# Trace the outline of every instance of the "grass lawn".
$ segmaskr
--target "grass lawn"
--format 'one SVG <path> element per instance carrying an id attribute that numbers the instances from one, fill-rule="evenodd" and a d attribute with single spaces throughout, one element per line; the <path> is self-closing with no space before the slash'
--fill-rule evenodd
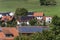
<path id="1" fill-rule="evenodd" d="M 16 9 L 17 8 L 25 8 L 30 11 L 39 12 L 43 12 L 47 15 L 45 16 L 51 16 L 56 15 L 60 16 L 60 0 L 55 0 L 57 1 L 57 5 L 55 6 L 40 6 L 39 1 L 40 0 L 30 0 L 26 1 L 18 0 L 0 0 L 0 12 L 4 12 L 8 11 L 6 12 L 10 11 L 14 12 Z"/>

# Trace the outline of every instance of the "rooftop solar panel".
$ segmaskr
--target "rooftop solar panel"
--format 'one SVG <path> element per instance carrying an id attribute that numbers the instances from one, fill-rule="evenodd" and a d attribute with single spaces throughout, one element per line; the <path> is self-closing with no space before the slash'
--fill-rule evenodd
<path id="1" fill-rule="evenodd" d="M 33 16 L 24 16 L 20 17 L 21 22 L 22 21 L 26 21 L 30 20 L 34 18 Z"/>
<path id="2" fill-rule="evenodd" d="M 44 30 L 48 30 L 48 28 L 36 27 L 19 27 L 18 29 L 20 33 L 31 33 L 38 32 L 42 32 Z"/>
<path id="3" fill-rule="evenodd" d="M 0 13 L 0 14 L 4 16 L 9 15 L 10 12 L 6 12 L 4 13 Z"/>
<path id="4" fill-rule="evenodd" d="M 33 12 L 28 12 L 28 15 L 33 15 Z"/>

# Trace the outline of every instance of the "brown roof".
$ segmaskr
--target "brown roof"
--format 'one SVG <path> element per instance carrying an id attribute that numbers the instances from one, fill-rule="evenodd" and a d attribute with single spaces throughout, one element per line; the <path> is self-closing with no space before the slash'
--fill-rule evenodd
<path id="1" fill-rule="evenodd" d="M 0 38 L 3 39 L 5 38 L 5 36 L 3 32 L 0 32 Z"/>
<path id="2" fill-rule="evenodd" d="M 15 29 L 17 28 L 11 28 L 10 32 L 15 36 L 15 37 L 19 35 L 18 32 L 19 31 Z"/>
<path id="3" fill-rule="evenodd" d="M 9 27 L 3 27 L 2 29 L 4 33 L 12 33 L 14 36 L 18 36 L 18 30 L 16 28 L 12 27 L 13 28 Z"/>
<path id="4" fill-rule="evenodd" d="M 9 16 L 4 16 L 0 19 L 2 20 L 6 20 L 10 21 L 14 18 L 13 17 Z"/>
<path id="5" fill-rule="evenodd" d="M 18 30 L 14 27 L 2 27 L 2 32 L 0 32 L 0 38 L 6 40 L 13 40 L 14 38 L 14 37 L 19 36 Z M 13 37 L 7 37 L 6 38 L 5 34 L 10 34 L 10 33 L 14 35 Z"/>
<path id="6" fill-rule="evenodd" d="M 9 29 L 7 28 L 2 28 L 4 34 L 5 32 L 5 34 L 8 33 L 8 34 L 11 33 Z"/>
<path id="7" fill-rule="evenodd" d="M 44 16 L 43 12 L 34 12 L 33 16 Z"/>

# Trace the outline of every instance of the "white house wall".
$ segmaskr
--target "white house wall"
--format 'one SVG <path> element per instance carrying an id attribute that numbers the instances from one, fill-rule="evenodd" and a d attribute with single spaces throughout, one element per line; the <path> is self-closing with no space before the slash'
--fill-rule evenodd
<path id="1" fill-rule="evenodd" d="M 17 25 L 22 25 L 20 24 L 24 23 L 28 25 L 29 25 L 29 24 L 28 20 L 27 22 L 21 22 L 17 21 Z"/>
<path id="2" fill-rule="evenodd" d="M 52 18 L 50 17 L 46 17 L 46 22 L 49 23 L 49 20 L 51 24 Z"/>
<path id="3" fill-rule="evenodd" d="M 36 17 L 37 19 L 42 20 L 44 18 L 42 17 Z"/>

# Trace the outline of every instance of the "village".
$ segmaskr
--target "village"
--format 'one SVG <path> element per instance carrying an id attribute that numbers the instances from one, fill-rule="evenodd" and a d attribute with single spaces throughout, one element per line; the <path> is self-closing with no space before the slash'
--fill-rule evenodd
<path id="1" fill-rule="evenodd" d="M 52 17 L 48 16 L 45 16 L 44 12 L 28 12 L 28 15 L 26 16 L 20 16 L 16 19 L 15 18 L 17 17 L 13 16 L 16 14 L 12 12 L 6 12 L 4 13 L 0 13 L 0 40 L 14 40 L 14 36 L 15 37 L 19 36 L 19 33 L 25 34 L 29 34 L 37 32 L 42 32 L 44 30 L 49 30 L 49 25 L 52 21 Z M 7 26 L 8 22 L 7 24 L 8 20 L 10 22 L 12 22 L 11 25 L 15 19 L 16 21 L 16 24 L 12 24 L 15 25 L 15 27 L 11 26 Z M 38 21 L 36 22 L 35 21 L 34 24 L 34 25 L 30 23 L 32 23 L 34 23 L 32 22 L 30 22 L 31 20 L 36 21 L 32 19 L 36 19 Z M 36 23 L 38 24 L 35 24 L 35 22 Z M 44 25 L 44 23 L 45 23 L 45 24 Z"/>
<path id="2" fill-rule="evenodd" d="M 0 40 L 60 40 L 60 0 L 0 0 Z"/>

